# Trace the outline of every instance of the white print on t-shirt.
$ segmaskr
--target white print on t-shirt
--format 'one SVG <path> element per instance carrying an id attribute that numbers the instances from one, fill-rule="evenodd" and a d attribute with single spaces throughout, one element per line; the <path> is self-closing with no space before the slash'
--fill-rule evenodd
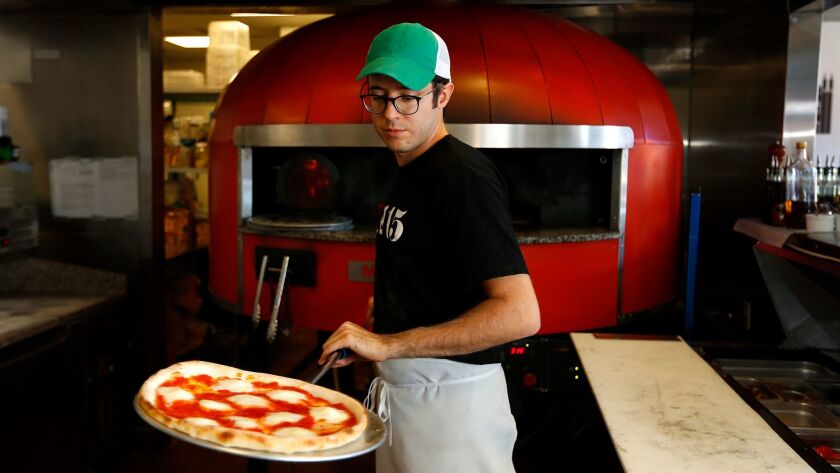
<path id="1" fill-rule="evenodd" d="M 400 238 L 404 230 L 403 222 L 399 220 L 408 212 L 396 208 L 389 205 L 385 207 L 377 230 L 377 234 L 382 235 L 389 239 L 390 241 L 395 242 Z"/>

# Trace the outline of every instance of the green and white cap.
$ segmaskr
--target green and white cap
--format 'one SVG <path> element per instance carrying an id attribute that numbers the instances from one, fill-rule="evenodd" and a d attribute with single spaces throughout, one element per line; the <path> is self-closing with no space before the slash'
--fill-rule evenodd
<path id="1" fill-rule="evenodd" d="M 419 90 L 425 87 L 436 75 L 451 80 L 449 53 L 446 44 L 438 34 L 418 23 L 401 23 L 390 27 L 379 33 L 373 40 L 367 55 L 366 62 L 355 80 L 359 80 L 371 74 L 381 74 L 391 77 L 410 89 Z"/>

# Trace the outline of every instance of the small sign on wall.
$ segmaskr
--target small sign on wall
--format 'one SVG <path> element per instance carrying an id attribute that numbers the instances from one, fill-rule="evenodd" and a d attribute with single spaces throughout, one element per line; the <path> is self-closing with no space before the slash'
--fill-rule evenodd
<path id="1" fill-rule="evenodd" d="M 71 158 L 55 159 L 50 162 L 50 190 L 52 214 L 57 217 L 78 218 L 106 218 L 137 219 L 139 211 L 137 157 L 122 157 L 120 158 Z"/>

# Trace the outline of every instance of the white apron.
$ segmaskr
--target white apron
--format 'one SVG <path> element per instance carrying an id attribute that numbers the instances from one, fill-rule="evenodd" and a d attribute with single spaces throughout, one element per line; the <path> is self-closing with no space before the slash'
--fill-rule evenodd
<path id="1" fill-rule="evenodd" d="M 515 422 L 510 410 L 504 374 L 500 364 L 476 365 L 441 359 L 420 358 L 416 359 L 394 359 L 376 364 L 380 377 L 375 379 L 371 385 L 366 405 L 375 404 L 375 410 L 387 423 L 389 437 L 376 453 L 376 473 L 423 473 L 427 472 L 500 473 L 514 473 L 512 455 L 516 434 Z"/>

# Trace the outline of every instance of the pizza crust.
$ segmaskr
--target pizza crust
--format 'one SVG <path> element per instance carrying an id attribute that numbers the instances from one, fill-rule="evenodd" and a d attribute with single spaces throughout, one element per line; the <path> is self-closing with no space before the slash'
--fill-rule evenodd
<path id="1" fill-rule="evenodd" d="M 287 453 L 319 451 L 341 446 L 351 442 L 361 436 L 366 429 L 368 420 L 365 408 L 356 400 L 342 393 L 295 379 L 262 373 L 251 372 L 213 363 L 200 361 L 189 361 L 174 364 L 155 373 L 143 384 L 138 393 L 138 404 L 148 416 L 165 426 L 193 437 L 223 445 L 270 452 Z M 236 378 L 251 382 L 275 382 L 282 386 L 291 387 L 304 390 L 331 403 L 341 403 L 356 417 L 357 423 L 353 426 L 328 435 L 307 437 L 302 436 L 286 437 L 224 427 L 200 425 L 183 419 L 173 418 L 167 415 L 155 406 L 156 391 L 159 386 L 169 380 L 180 376 L 187 377 L 207 374 L 213 378 L 224 377 Z"/>

